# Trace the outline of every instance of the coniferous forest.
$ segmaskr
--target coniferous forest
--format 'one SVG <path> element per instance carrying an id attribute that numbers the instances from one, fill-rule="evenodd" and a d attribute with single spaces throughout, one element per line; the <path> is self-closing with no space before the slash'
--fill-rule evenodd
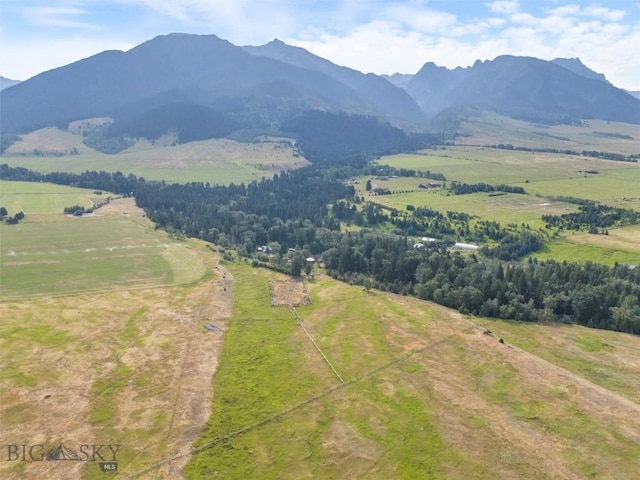
<path id="1" fill-rule="evenodd" d="M 132 174 L 89 171 L 79 174 L 57 172 L 45 174 L 0 164 L 0 177 L 5 180 L 42 181 L 131 195 L 157 227 L 176 235 L 196 237 L 234 250 L 256 264 L 299 276 L 309 255 L 321 258 L 328 274 L 343 281 L 430 300 L 469 314 L 524 321 L 576 323 L 591 327 L 640 334 L 640 269 L 625 265 L 610 267 L 593 262 L 579 263 L 534 260 L 526 256 L 543 246 L 543 238 L 526 225 L 505 227 L 496 222 L 481 220 L 471 227 L 469 214 L 409 205 L 404 212 L 361 199 L 345 179 L 382 170 L 370 162 L 381 155 L 424 148 L 443 141 L 437 136 L 406 134 L 401 130 L 368 117 L 310 111 L 287 127 L 298 139 L 298 147 L 313 165 L 247 184 L 215 185 L 198 182 L 179 184 L 145 180 Z M 639 223 L 640 217 L 632 210 L 608 207 L 582 201 L 578 212 L 543 218 L 548 227 L 587 230 Z M 524 192 L 505 185 L 465 184 L 452 181 L 449 190 L 456 195 L 480 191 Z M 493 244 L 466 255 L 449 248 L 457 238 L 480 242 L 491 240 Z M 414 245 L 409 236 L 426 235 L 438 241 Z M 341 232 L 341 223 L 360 226 L 359 232 Z M 387 222 L 394 230 L 383 234 L 376 227 Z M 434 172 L 428 178 L 446 180 L 442 175 Z M 417 171 L 405 170 L 403 176 L 417 176 Z"/>
<path id="2" fill-rule="evenodd" d="M 482 226 L 488 238 L 501 239 L 496 246 L 465 255 L 449 249 L 446 235 L 440 235 L 442 240 L 417 246 L 408 238 L 406 231 L 427 220 L 442 232 L 464 230 L 467 216 L 420 209 L 414 221 L 396 214 L 394 233 L 384 234 L 370 228 L 390 217 L 380 207 L 368 202 L 362 210 L 352 207 L 360 202 L 352 186 L 345 185 L 343 179 L 357 173 L 357 165 L 314 165 L 247 184 L 222 186 L 199 183 L 175 184 L 148 181 L 130 174 L 99 172 L 41 174 L 22 168 L 0 165 L 0 176 L 6 180 L 42 181 L 108 191 L 125 195 L 134 195 L 137 203 L 157 226 L 174 234 L 200 238 L 237 251 L 241 256 L 253 259 L 254 265 L 263 265 L 293 274 L 300 274 L 306 257 L 313 255 L 321 257 L 328 274 L 339 280 L 433 301 L 467 314 L 522 321 L 575 323 L 591 327 L 640 334 L 640 270 L 626 265 L 607 266 L 590 262 L 584 263 L 526 260 L 526 254 L 540 247 L 542 239 L 525 228 L 507 233 L 491 221 Z M 339 225 L 346 217 L 362 227 L 358 232 L 342 232 Z"/>

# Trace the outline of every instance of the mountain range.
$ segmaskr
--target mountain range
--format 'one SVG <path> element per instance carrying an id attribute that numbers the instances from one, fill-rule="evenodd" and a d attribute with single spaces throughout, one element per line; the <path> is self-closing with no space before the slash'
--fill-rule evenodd
<path id="1" fill-rule="evenodd" d="M 569 122 L 573 119 L 595 118 L 630 123 L 640 123 L 640 102 L 628 93 L 613 86 L 602 75 L 592 71 L 576 59 L 560 59 L 546 61 L 531 57 L 518 57 L 504 55 L 490 61 L 476 61 L 472 67 L 449 70 L 429 62 L 413 76 L 390 76 L 390 81 L 405 89 L 415 100 L 428 117 L 432 117 L 452 107 L 479 106 L 515 118 L 539 122 Z"/>
<path id="2" fill-rule="evenodd" d="M 609 83 L 604 76 L 589 69 L 578 59 L 558 59 L 547 61 L 529 57 L 501 56 L 491 61 L 477 61 L 473 66 L 450 70 L 428 62 L 414 75 L 379 76 L 336 65 L 303 49 L 275 40 L 263 46 L 236 46 L 213 35 L 171 34 L 157 37 L 128 51 L 106 51 L 75 63 L 46 72 L 2 90 L 0 117 L 3 133 L 22 133 L 53 124 L 65 128 L 70 121 L 95 117 L 110 117 L 115 120 L 110 129 L 110 135 L 157 137 L 169 130 L 177 131 L 181 141 L 224 136 L 241 129 L 277 131 L 309 110 L 365 115 L 407 130 L 418 131 L 427 128 L 429 120 L 450 109 L 468 105 L 484 108 L 517 118 L 543 122 L 570 122 L 578 119 L 592 118 L 640 124 L 640 100 Z"/>

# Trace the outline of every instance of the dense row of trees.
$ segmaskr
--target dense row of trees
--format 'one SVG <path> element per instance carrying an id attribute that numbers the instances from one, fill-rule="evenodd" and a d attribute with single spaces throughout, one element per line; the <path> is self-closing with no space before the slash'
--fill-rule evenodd
<path id="1" fill-rule="evenodd" d="M 80 175 L 58 173 L 42 174 L 1 165 L 0 174 L 3 179 L 48 181 L 135 196 L 137 202 L 160 228 L 235 248 L 242 256 L 253 257 L 261 246 L 269 245 L 273 258 L 261 252 L 259 261 L 271 262 L 278 268 L 289 265 L 293 274 L 303 270 L 302 259 L 309 254 L 322 255 L 328 273 L 341 280 L 361 284 L 372 281 L 377 288 L 431 300 L 467 313 L 527 321 L 553 321 L 574 322 L 593 327 L 640 333 L 640 270 L 621 265 L 610 268 L 604 265 L 531 260 L 524 264 L 499 259 L 512 259 L 538 247 L 542 239 L 524 226 L 507 231 L 495 222 L 478 223 L 473 229 L 469 228 L 469 215 L 457 212 L 442 213 L 421 206 L 410 212 L 387 210 L 370 202 L 358 209 L 353 187 L 340 181 L 352 173 L 353 166 L 321 168 L 316 165 L 245 185 L 214 186 L 202 183 L 172 184 L 153 182 L 122 173 L 86 172 Z M 484 232 L 500 239 L 498 246 L 468 256 L 451 252 L 444 242 L 431 242 L 416 249 L 407 235 L 410 229 L 432 232 L 435 225 L 448 226 L 452 234 Z M 384 221 L 394 223 L 396 235 L 381 234 L 365 229 L 357 233 L 340 232 L 340 218 L 359 218 L 364 227 Z M 288 249 L 295 249 L 298 260 L 294 262 Z"/>
<path id="2" fill-rule="evenodd" d="M 441 244 L 428 244 L 419 249 L 412 248 L 404 238 L 384 236 L 372 233 L 361 232 L 357 234 L 343 234 L 330 249 L 325 252 L 324 259 L 327 269 L 334 277 L 355 283 L 363 283 L 365 278 L 372 277 L 377 288 L 398 293 L 411 294 L 469 313 L 492 317 L 530 321 L 553 321 L 574 322 L 591 327 L 610 329 L 640 334 L 640 271 L 619 264 L 612 268 L 589 262 L 585 264 L 549 261 L 539 262 L 532 260 L 525 264 L 481 260 L 476 255 L 464 256 L 459 253 L 452 253 Z"/>
<path id="3" fill-rule="evenodd" d="M 132 138 L 121 135 L 120 136 L 108 135 L 109 124 L 90 130 L 83 131 L 83 143 L 87 146 L 103 153 L 110 154 L 116 154 L 134 145 L 135 142 Z"/>
<path id="4" fill-rule="evenodd" d="M 396 176 L 401 177 L 418 177 L 431 179 L 435 180 L 446 181 L 444 174 L 436 172 L 432 172 L 429 170 L 419 170 L 393 167 L 386 165 L 372 164 L 368 166 L 365 166 L 362 170 L 362 174 L 383 177 L 392 177 Z"/>
<path id="5" fill-rule="evenodd" d="M 527 192 L 521 187 L 502 184 L 494 185 L 483 183 L 468 184 L 460 182 L 452 181 L 449 185 L 449 191 L 455 195 L 461 195 L 482 192 L 500 192 L 521 194 L 525 194 Z"/>
<path id="6" fill-rule="evenodd" d="M 522 231 L 513 233 L 507 233 L 503 236 L 498 245 L 491 247 L 482 247 L 480 253 L 488 257 L 493 257 L 505 261 L 514 261 L 528 254 L 539 250 L 543 244 L 543 240 L 541 235 L 537 233 L 531 232 L 526 229 Z"/>
<path id="7" fill-rule="evenodd" d="M 588 202 L 578 207 L 578 211 L 564 214 L 558 216 L 549 214 L 542 216 L 542 220 L 546 223 L 547 228 L 559 228 L 571 230 L 591 230 L 594 228 L 606 228 L 618 225 L 634 225 L 640 223 L 640 212 L 629 209 L 617 207 L 612 207 L 592 202 Z"/>

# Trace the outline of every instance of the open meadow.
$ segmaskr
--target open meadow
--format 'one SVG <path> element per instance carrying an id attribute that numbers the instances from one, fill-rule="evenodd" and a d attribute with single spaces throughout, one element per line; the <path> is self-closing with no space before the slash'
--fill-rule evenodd
<path id="1" fill-rule="evenodd" d="M 313 304 L 292 309 L 271 307 L 268 284 L 281 276 L 238 263 L 228 267 L 235 277 L 234 292 L 235 305 L 214 384 L 213 415 L 195 446 L 195 453 L 185 469 L 186 478 L 400 478 L 412 479 L 461 478 L 628 478 L 640 469 L 640 373 L 638 337 L 569 326 L 529 325 L 467 317 L 425 301 L 344 285 L 321 275 L 307 284 Z"/>
<path id="2" fill-rule="evenodd" d="M 297 154 L 289 140 L 269 137 L 261 137 L 252 143 L 243 143 L 227 139 L 213 139 L 175 145 L 161 141 L 152 143 L 143 139 L 128 149 L 116 154 L 101 153 L 83 144 L 81 135 L 50 127 L 24 135 L 21 140 L 12 145 L 1 158 L 2 162 L 14 167 L 19 166 L 46 173 L 56 171 L 79 173 L 88 170 L 131 173 L 149 180 L 162 180 L 179 183 L 198 182 L 221 184 L 248 182 L 271 176 L 284 170 L 299 168 L 308 164 L 307 160 Z"/>
<path id="3" fill-rule="evenodd" d="M 624 154 L 637 154 L 640 137 L 640 129 L 638 125 L 591 119 L 582 121 L 582 125 L 543 124 L 527 122 L 506 117 L 490 111 L 476 112 L 470 112 L 460 122 L 458 129 L 459 135 L 456 140 L 456 145 L 473 145 L 478 146 L 504 144 L 534 148 L 552 148 L 576 150 L 594 150 L 612 152 Z"/>
<path id="4" fill-rule="evenodd" d="M 205 271 L 198 255 L 181 243 L 169 240 L 165 234 L 155 231 L 153 225 L 136 206 L 133 199 L 117 199 L 86 216 L 78 217 L 62 213 L 65 206 L 80 205 L 88 207 L 108 196 L 107 192 L 99 196 L 92 191 L 42 183 L 16 182 L 2 182 L 2 204 L 12 214 L 19 210 L 25 212 L 25 218 L 16 225 L 0 224 L 1 243 L 0 248 L 1 283 L 0 290 L 3 299 L 32 296 L 68 294 L 89 291 L 104 291 L 114 288 L 167 285 L 197 280 Z"/>
<path id="5" fill-rule="evenodd" d="M 87 217 L 66 217 L 59 209 L 68 202 L 89 205 L 108 194 L 63 187 L 1 183 L 11 209 L 24 208 L 25 217 L 18 225 L 1 225 L 0 362 L 0 443 L 26 447 L 26 461 L 0 461 L 1 478 L 104 479 L 97 457 L 83 454 L 92 445 L 104 445 L 103 460 L 117 459 L 119 478 L 191 479 L 212 478 L 488 478 L 628 479 L 640 469 L 640 337 L 567 325 L 531 325 L 466 316 L 437 305 L 404 296 L 369 291 L 331 279 L 318 271 L 314 279 L 294 280 L 273 271 L 250 267 L 246 260 L 221 260 L 217 247 L 195 240 L 177 239 L 155 229 L 131 198 L 116 198 Z M 611 248 L 633 241 L 635 233 L 621 229 L 610 235 Z M 35 444 L 35 456 L 51 454 L 46 461 L 31 461 L 28 451 Z"/>
<path id="6" fill-rule="evenodd" d="M 91 204 L 92 191 L 35 183 L 30 190 L 19 182 L 7 187 L 8 182 L 2 182 L 3 192 L 12 191 L 11 209 L 19 205 L 27 215 L 18 225 L 1 224 L 0 291 L 0 441 L 7 456 L 0 464 L 0 477 L 10 479 L 39 478 L 91 479 L 105 477 L 98 463 L 115 459 L 119 473 L 127 475 L 176 452 L 187 452 L 210 414 L 211 386 L 224 331 L 231 312 L 231 298 L 227 290 L 233 279 L 220 267 L 218 255 L 202 242 L 177 240 L 155 229 L 131 198 L 113 200 L 90 216 L 81 218 L 64 216 L 58 208 L 64 203 Z M 163 465 L 155 478 L 178 478 L 185 459 Z M 25 461 L 17 460 L 6 445 L 27 445 Z M 94 455 L 93 445 L 106 445 Z M 211 331 L 204 328 L 206 323 L 216 327 Z M 50 455 L 45 461 L 30 461 Z"/>
<path id="7" fill-rule="evenodd" d="M 541 231 L 547 239 L 544 249 L 536 254 L 539 258 L 584 261 L 597 259 L 604 264 L 625 263 L 636 265 L 640 263 L 639 226 L 611 227 L 608 236 L 567 231 L 561 232 L 546 229 L 541 215 L 560 215 L 578 210 L 578 206 L 571 202 L 571 197 L 599 202 L 608 206 L 640 211 L 640 163 L 614 161 L 574 155 L 499 149 L 472 145 L 455 145 L 426 150 L 411 154 L 399 154 L 381 158 L 377 164 L 396 168 L 443 174 L 447 179 L 442 188 L 419 188 L 420 184 L 429 183 L 425 177 L 385 177 L 376 176 L 360 177 L 356 189 L 365 200 L 403 211 L 410 205 L 417 207 L 429 207 L 444 213 L 448 211 L 463 212 L 473 216 L 471 224 L 483 220 L 516 225 L 527 224 L 534 230 Z M 591 143 L 582 147 L 607 152 L 624 150 L 625 154 L 640 153 L 640 139 L 627 134 L 636 127 L 622 124 L 598 125 L 588 127 L 605 131 L 608 127 L 612 136 L 592 135 Z M 494 185 L 503 184 L 523 188 L 526 194 L 484 192 L 461 195 L 450 195 L 446 190 L 447 182 L 469 183 L 483 183 Z M 531 148 L 574 148 L 583 138 L 586 127 L 548 127 L 562 129 L 570 145 L 548 145 L 544 142 L 525 144 Z M 365 190 L 366 180 L 371 180 L 372 191 L 377 188 L 390 190 L 392 195 L 375 195 Z M 611 138 L 624 142 L 625 148 L 619 148 Z M 484 139 L 482 145 L 493 143 L 499 143 L 494 139 Z M 539 131 L 541 126 L 530 126 L 530 131 Z M 614 135 L 629 137 L 622 140 Z"/>

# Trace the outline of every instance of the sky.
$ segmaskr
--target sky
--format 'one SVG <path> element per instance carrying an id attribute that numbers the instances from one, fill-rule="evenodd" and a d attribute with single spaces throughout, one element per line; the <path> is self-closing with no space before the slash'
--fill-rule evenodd
<path id="1" fill-rule="evenodd" d="M 502 54 L 532 56 L 547 60 L 578 57 L 591 69 L 604 74 L 616 87 L 640 91 L 640 0 L 567 1 L 563 0 L 280 0 L 0 0 L 0 75 L 11 79 L 24 80 L 44 71 L 62 66 L 106 50 L 128 50 L 158 35 L 173 33 L 213 34 L 236 45 L 260 45 L 277 38 L 289 44 L 304 48 L 337 64 L 376 74 L 415 73 L 428 61 L 449 68 L 470 66 L 477 60 L 491 60 Z"/>

